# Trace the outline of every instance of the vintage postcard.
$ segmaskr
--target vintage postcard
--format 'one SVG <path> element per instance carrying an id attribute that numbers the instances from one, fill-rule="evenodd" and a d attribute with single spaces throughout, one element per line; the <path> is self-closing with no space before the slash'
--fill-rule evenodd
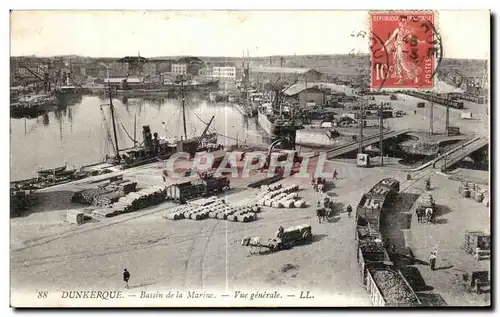
<path id="1" fill-rule="evenodd" d="M 366 307 L 491 306 L 490 179 L 490 12 L 486 10 L 369 10 L 361 11 L 11 11 L 10 104 L 10 305 L 14 307 Z"/>

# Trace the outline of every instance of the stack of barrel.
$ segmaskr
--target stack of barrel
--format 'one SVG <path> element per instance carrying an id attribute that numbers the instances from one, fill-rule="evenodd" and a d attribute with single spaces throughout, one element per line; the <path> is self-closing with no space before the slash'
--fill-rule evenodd
<path id="1" fill-rule="evenodd" d="M 235 222 L 249 222 L 257 219 L 257 214 L 261 211 L 260 207 L 256 205 L 242 206 L 232 206 L 226 203 L 222 200 L 218 200 L 204 206 L 192 205 L 179 206 L 168 211 L 163 217 L 172 220 L 188 219 L 197 220 L 203 220 L 208 218 L 232 221 Z"/>
<path id="2" fill-rule="evenodd" d="M 471 183 L 467 182 L 462 182 L 459 186 L 459 192 L 462 197 L 467 198 L 471 198 L 475 200 L 476 202 L 483 203 L 485 207 L 489 207 L 489 194 L 488 189 L 482 188 L 481 188 L 476 184 Z"/>

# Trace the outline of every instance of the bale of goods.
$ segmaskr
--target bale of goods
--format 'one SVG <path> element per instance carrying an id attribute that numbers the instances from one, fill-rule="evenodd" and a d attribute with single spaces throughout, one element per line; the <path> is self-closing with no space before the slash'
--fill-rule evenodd
<path id="1" fill-rule="evenodd" d="M 293 208 L 294 206 L 294 200 L 282 200 L 281 202 L 280 200 L 280 205 L 284 207 L 285 208 Z"/>
<path id="2" fill-rule="evenodd" d="M 80 211 L 78 211 L 68 210 L 66 214 L 66 221 L 71 223 L 79 225 L 83 223 L 84 221 L 84 213 Z"/>
<path id="3" fill-rule="evenodd" d="M 226 220 L 228 218 L 228 214 L 227 216 L 226 214 L 222 212 L 223 213 L 218 213 L 217 215 L 217 219 L 224 220 Z"/>
<path id="4" fill-rule="evenodd" d="M 164 215 L 164 218 L 171 220 L 178 220 L 179 218 L 177 214 L 175 213 L 168 213 Z"/>
<path id="5" fill-rule="evenodd" d="M 305 201 L 303 200 L 298 200 L 293 202 L 294 206 L 294 207 L 299 208 L 304 208 L 305 206 Z"/>
<path id="6" fill-rule="evenodd" d="M 237 221 L 237 217 L 234 215 L 229 215 L 228 217 L 227 215 L 227 220 L 230 221 L 235 222 Z"/>
<path id="7" fill-rule="evenodd" d="M 469 198 L 471 195 L 471 193 L 469 189 L 465 189 L 465 187 L 462 191 L 462 197 L 467 198 Z"/>
<path id="8" fill-rule="evenodd" d="M 269 186 L 270 190 L 274 191 L 278 190 L 282 188 L 282 184 L 273 184 L 275 185 L 271 185 Z"/>
<path id="9" fill-rule="evenodd" d="M 256 213 L 260 213 L 261 211 L 261 207 L 257 205 L 253 205 L 255 206 L 252 206 L 252 211 Z"/>
<path id="10" fill-rule="evenodd" d="M 279 201 L 272 201 L 271 206 L 271 207 L 276 208 L 280 208 L 280 204 Z"/>
<path id="11" fill-rule="evenodd" d="M 286 196 L 288 199 L 293 199 L 298 198 L 298 193 L 294 192 L 295 193 L 291 193 Z"/>
<path id="12" fill-rule="evenodd" d="M 484 196 L 483 202 L 482 202 L 485 207 L 489 207 L 489 198 L 487 195 L 485 198 Z"/>
<path id="13" fill-rule="evenodd" d="M 389 270 L 372 270 L 371 273 L 374 280 L 382 294 L 387 304 L 412 305 L 417 305 L 419 304 L 417 299 L 410 287 L 404 281 L 402 276 L 396 272 Z"/>
<path id="14" fill-rule="evenodd" d="M 218 214 L 214 211 L 210 212 L 209 213 L 209 218 L 214 219 L 216 219 L 217 215 Z"/>

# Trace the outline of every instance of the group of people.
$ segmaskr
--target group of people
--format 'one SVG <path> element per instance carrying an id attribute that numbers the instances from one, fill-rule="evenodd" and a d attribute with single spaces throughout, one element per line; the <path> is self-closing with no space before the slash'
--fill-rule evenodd
<path id="1" fill-rule="evenodd" d="M 324 197 L 323 205 L 319 200 L 317 204 L 316 214 L 318 218 L 319 224 L 322 220 L 327 222 L 327 218 L 333 216 L 334 208 L 334 203 L 328 197 Z M 348 217 L 351 218 L 352 208 L 350 204 L 346 206 L 346 210 Z"/>

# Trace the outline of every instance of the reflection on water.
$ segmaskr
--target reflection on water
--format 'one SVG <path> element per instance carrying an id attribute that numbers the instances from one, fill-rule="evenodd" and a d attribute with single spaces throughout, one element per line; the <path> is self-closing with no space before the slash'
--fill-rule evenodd
<path id="1" fill-rule="evenodd" d="M 100 107 L 110 100 L 102 96 L 83 96 L 82 100 L 69 107 L 54 110 L 34 118 L 11 118 L 11 180 L 16 180 L 33 177 L 37 168 L 41 166 L 47 168 L 63 165 L 67 162 L 70 167 L 74 165 L 77 167 L 99 161 L 109 152 L 103 115 L 110 126 L 109 107 Z M 136 138 L 142 142 L 142 125 L 148 125 L 161 136 L 179 137 L 183 135 L 182 108 L 180 100 L 156 98 L 115 98 L 113 102 L 115 109 L 118 140 L 120 149 L 134 146 L 130 136 L 134 135 L 134 118 L 136 121 Z M 212 116 L 216 116 L 212 125 L 223 136 L 219 136 L 219 143 L 227 145 L 236 143 L 237 138 L 240 144 L 245 141 L 249 144 L 262 144 L 267 141 L 258 133 L 256 120 L 244 118 L 237 109 L 230 105 L 220 104 L 214 105 L 208 103 L 198 96 L 194 95 L 186 99 L 186 116 L 188 137 L 201 134 L 206 125 L 202 122 L 208 122 Z M 162 126 L 162 122 L 166 123 L 166 132 Z"/>

